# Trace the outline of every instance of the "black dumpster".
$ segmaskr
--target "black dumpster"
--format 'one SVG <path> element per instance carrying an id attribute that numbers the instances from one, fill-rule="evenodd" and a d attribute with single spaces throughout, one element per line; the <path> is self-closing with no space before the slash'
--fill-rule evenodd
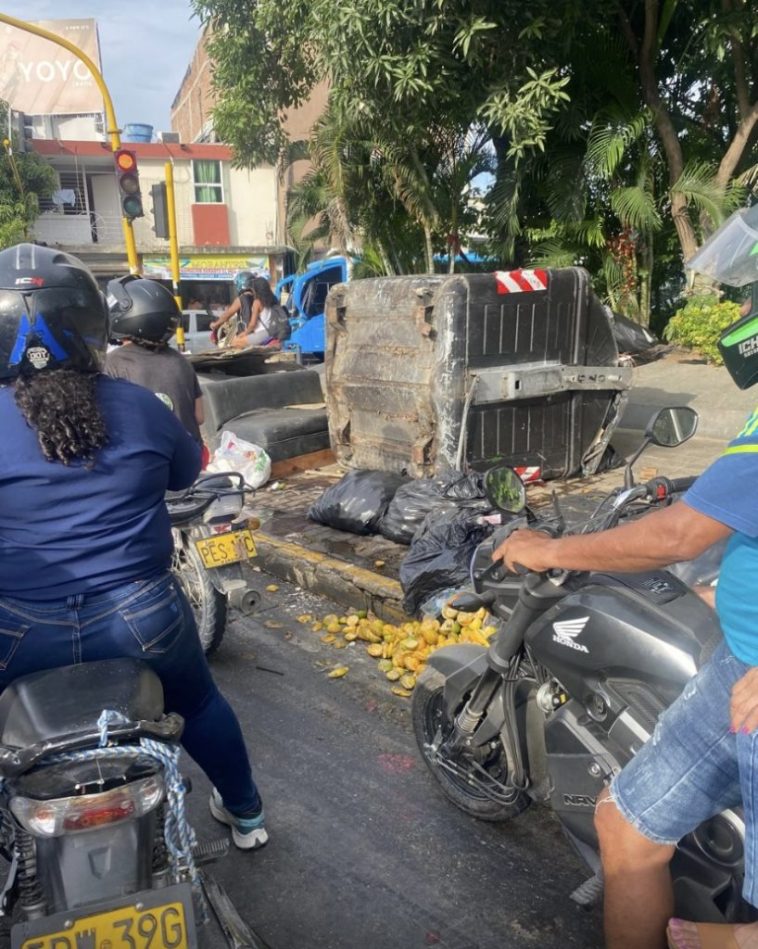
<path id="1" fill-rule="evenodd" d="M 580 268 L 442 276 L 413 276 L 361 280 L 333 287 L 327 302 L 326 388 L 331 442 L 338 459 L 351 467 L 404 471 L 418 478 L 466 463 L 478 470 L 500 461 L 519 467 L 538 467 L 543 478 L 560 478 L 596 470 L 626 400 L 632 371 L 618 366 L 618 352 L 606 310 L 592 292 L 587 272 Z"/>

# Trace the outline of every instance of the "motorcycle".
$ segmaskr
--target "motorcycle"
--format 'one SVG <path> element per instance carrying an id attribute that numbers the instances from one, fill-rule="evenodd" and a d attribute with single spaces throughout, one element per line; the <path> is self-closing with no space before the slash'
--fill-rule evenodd
<path id="1" fill-rule="evenodd" d="M 243 575 L 242 564 L 257 555 L 252 531 L 259 524 L 244 507 L 245 483 L 240 473 L 202 475 L 187 491 L 170 494 L 166 500 L 172 526 L 174 545 L 171 567 L 190 603 L 195 617 L 201 642 L 208 656 L 219 647 L 225 632 L 229 607 L 234 608 L 246 615 L 253 613 L 259 604 L 259 594 L 248 586 Z"/>
<path id="2" fill-rule="evenodd" d="M 178 747 L 184 721 L 175 713 L 165 714 L 161 682 L 148 666 L 138 660 L 113 659 L 42 671 L 15 680 L 0 696 L 0 851 L 9 866 L 0 896 L 0 932 L 10 930 L 12 949 L 96 949 L 122 946 L 145 949 L 188 949 L 197 945 L 197 928 L 207 920 L 206 897 L 224 931 L 247 934 L 245 944 L 255 948 L 263 945 L 241 920 L 219 884 L 198 867 L 227 853 L 228 839 L 197 846 L 184 812 L 185 783 L 178 770 Z"/>
<path id="3" fill-rule="evenodd" d="M 416 739 L 423 758 L 447 798 L 470 816 L 489 821 L 512 820 L 534 802 L 548 804 L 593 875 L 571 895 L 580 906 L 592 906 L 602 895 L 602 878 L 594 820 L 595 802 L 600 792 L 652 734 L 657 720 L 719 643 L 720 631 L 714 610 L 670 571 L 662 569 L 632 574 L 556 572 L 520 575 L 514 598 L 514 576 L 491 559 L 492 551 L 521 522 L 512 520 L 478 548 L 472 562 L 473 593 L 455 597 L 454 605 L 465 612 L 487 607 L 500 626 L 488 649 L 474 645 L 453 645 L 433 653 L 414 690 L 412 715 Z M 671 865 L 678 916 L 704 921 L 733 922 L 749 918 L 750 910 L 742 900 L 744 825 L 740 811 L 730 809 L 706 822 L 680 842 Z M 635 485 L 631 465 L 649 443 L 673 448 L 694 434 L 698 417 L 691 408 L 662 409 L 651 421 L 640 449 L 627 465 L 624 487 L 613 492 L 600 505 L 584 530 L 606 529 L 629 517 L 636 517 L 687 489 L 695 479 L 658 479 Z M 525 488 L 511 468 L 495 468 L 485 476 L 489 498 L 500 510 L 514 514 L 525 510 Z M 526 508 L 527 522 L 558 535 L 566 529 L 561 511 L 543 522 Z"/>

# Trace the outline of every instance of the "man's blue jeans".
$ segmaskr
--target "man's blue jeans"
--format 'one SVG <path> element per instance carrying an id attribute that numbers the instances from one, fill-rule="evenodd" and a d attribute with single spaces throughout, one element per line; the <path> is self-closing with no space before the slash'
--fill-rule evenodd
<path id="1" fill-rule="evenodd" d="M 148 580 L 129 583 L 104 593 L 75 595 L 63 600 L 46 602 L 0 597 L 0 691 L 18 677 L 44 669 L 119 657 L 139 658 L 152 667 L 163 683 L 167 711 L 177 712 L 186 720 L 182 743 L 221 794 L 225 806 L 234 813 L 247 814 L 259 810 L 261 806 L 238 720 L 213 680 L 200 643 L 192 611 L 175 578 L 170 573 Z"/>

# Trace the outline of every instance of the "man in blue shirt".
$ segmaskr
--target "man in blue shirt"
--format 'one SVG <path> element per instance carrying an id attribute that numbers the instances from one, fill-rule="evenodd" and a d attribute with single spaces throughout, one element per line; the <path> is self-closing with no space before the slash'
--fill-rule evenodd
<path id="1" fill-rule="evenodd" d="M 699 479 L 680 502 L 603 533 L 552 538 L 534 531 L 516 531 L 493 554 L 512 570 L 517 563 L 537 572 L 554 568 L 574 570 L 642 571 L 692 559 L 716 542 L 729 537 L 717 587 L 716 606 L 725 640 L 681 696 L 660 719 L 654 740 L 645 744 L 597 801 L 596 820 L 603 866 L 605 931 L 608 949 L 663 949 L 666 945 L 666 925 L 673 912 L 673 896 L 668 866 L 678 841 L 705 820 L 727 808 L 743 803 L 746 823 L 745 878 L 743 896 L 758 907 L 758 801 L 754 792 L 758 787 L 758 629 L 758 509 L 752 489 L 758 479 L 758 410 L 722 455 Z M 670 920 L 668 945 L 685 949 L 758 946 L 758 924 L 733 927 Z"/>

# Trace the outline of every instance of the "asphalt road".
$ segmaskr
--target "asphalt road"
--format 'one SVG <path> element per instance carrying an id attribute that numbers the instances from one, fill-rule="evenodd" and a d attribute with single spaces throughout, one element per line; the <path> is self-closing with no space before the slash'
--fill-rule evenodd
<path id="1" fill-rule="evenodd" d="M 211 666 L 218 682 L 240 716 L 265 804 L 270 843 L 258 853 L 233 852 L 208 870 L 225 886 L 240 912 L 273 949 L 485 949 L 601 947 L 600 913 L 579 911 L 568 895 L 587 876 L 548 810 L 534 806 L 509 824 L 489 824 L 468 818 L 446 801 L 418 755 L 411 728 L 409 699 L 395 697 L 359 643 L 338 652 L 320 642 L 318 634 L 296 621 L 297 614 L 343 612 L 329 602 L 281 583 L 278 593 L 263 593 L 266 606 L 254 619 L 235 620 Z M 190 816 L 201 837 L 215 837 L 224 832 L 207 812 L 208 783 L 193 765 L 186 767 L 195 783 L 189 806 Z M 343 662 L 351 667 L 345 679 L 330 680 L 324 671 Z M 219 937 L 211 933 L 205 944 L 220 945 Z M 257 575 L 261 588 L 268 579 Z"/>

